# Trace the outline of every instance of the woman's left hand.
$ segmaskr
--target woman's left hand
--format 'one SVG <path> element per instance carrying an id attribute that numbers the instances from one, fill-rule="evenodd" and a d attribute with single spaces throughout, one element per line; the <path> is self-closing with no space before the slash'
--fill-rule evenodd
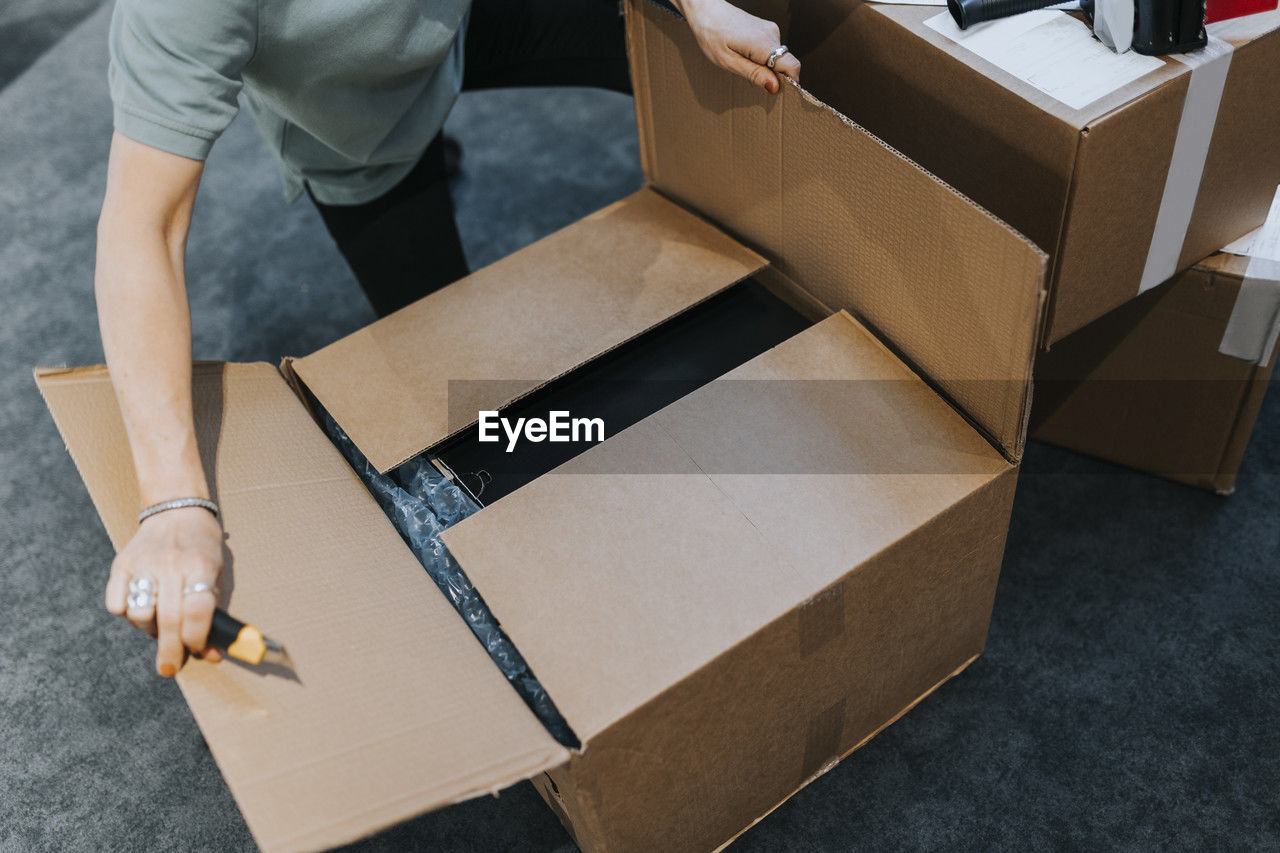
<path id="1" fill-rule="evenodd" d="M 780 81 L 775 73 L 784 74 L 798 82 L 801 62 L 787 52 L 777 59 L 772 71 L 765 64 L 773 51 L 781 45 L 779 28 L 776 23 L 753 16 L 723 0 L 674 0 L 691 27 L 702 51 L 715 64 L 743 77 L 771 94 L 779 92 Z"/>

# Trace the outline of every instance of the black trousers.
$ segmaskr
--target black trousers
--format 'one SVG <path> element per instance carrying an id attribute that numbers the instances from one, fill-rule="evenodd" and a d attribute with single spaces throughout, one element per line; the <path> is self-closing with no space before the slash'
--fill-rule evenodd
<path id="1" fill-rule="evenodd" d="M 464 91 L 517 86 L 590 86 L 631 93 L 626 56 L 624 27 L 618 0 L 474 0 L 465 42 Z M 411 173 L 389 192 L 368 203 L 346 207 L 315 203 L 325 224 L 379 316 L 386 315 L 469 273 L 455 221 L 453 204 L 449 191 L 442 134 L 435 137 Z"/>

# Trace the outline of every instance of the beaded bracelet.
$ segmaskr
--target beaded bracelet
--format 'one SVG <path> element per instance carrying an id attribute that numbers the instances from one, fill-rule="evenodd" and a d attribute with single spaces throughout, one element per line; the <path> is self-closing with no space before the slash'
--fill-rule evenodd
<path id="1" fill-rule="evenodd" d="M 155 504 L 144 509 L 137 515 L 137 522 L 140 524 L 149 517 L 170 510 L 192 507 L 198 507 L 207 510 L 213 514 L 215 518 L 220 517 L 220 511 L 218 506 L 214 501 L 196 497 L 186 497 L 166 501 Z"/>

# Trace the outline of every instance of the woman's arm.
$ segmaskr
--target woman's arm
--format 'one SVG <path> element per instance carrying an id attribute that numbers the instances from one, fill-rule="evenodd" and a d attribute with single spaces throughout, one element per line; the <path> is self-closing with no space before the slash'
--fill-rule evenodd
<path id="1" fill-rule="evenodd" d="M 776 94 L 780 87 L 780 80 L 765 64 L 771 52 L 780 45 L 780 32 L 776 23 L 753 16 L 724 0 L 673 0 L 690 25 L 703 52 L 714 63 L 745 78 L 771 94 Z M 798 82 L 801 62 L 788 52 L 776 61 L 775 70 Z"/>
<path id="2" fill-rule="evenodd" d="M 117 134 L 112 138 L 106 193 L 99 222 L 95 287 L 103 346 L 128 435 L 143 507 L 178 497 L 210 497 L 197 446 L 192 411 L 190 318 L 183 270 L 186 239 L 203 163 L 160 151 Z M 162 512 L 146 520 L 114 560 L 106 591 L 106 608 L 158 638 L 156 669 L 162 676 L 173 676 L 183 664 L 184 647 L 194 653 L 203 653 L 217 595 L 210 592 L 182 593 L 185 587 L 198 582 L 216 586 L 221 575 L 223 539 L 221 525 L 211 513 L 198 507 Z M 136 607 L 127 605 L 129 580 L 146 577 L 158 586 L 154 607 Z"/>

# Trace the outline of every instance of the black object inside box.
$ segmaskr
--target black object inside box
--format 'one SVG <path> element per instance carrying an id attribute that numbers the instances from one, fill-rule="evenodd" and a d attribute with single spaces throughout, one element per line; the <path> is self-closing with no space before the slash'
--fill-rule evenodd
<path id="1" fill-rule="evenodd" d="M 498 414 L 514 426 L 518 418 L 550 420 L 550 412 L 568 412 L 572 418 L 602 418 L 606 439 L 804 330 L 812 322 L 752 278 L 747 279 L 509 405 Z M 483 506 L 498 500 L 598 443 L 597 439 L 560 442 L 526 440 L 523 436 L 509 450 L 510 440 L 501 427 L 490 427 L 488 435 L 497 435 L 498 441 L 481 442 L 478 422 L 434 447 L 430 455 Z"/>

